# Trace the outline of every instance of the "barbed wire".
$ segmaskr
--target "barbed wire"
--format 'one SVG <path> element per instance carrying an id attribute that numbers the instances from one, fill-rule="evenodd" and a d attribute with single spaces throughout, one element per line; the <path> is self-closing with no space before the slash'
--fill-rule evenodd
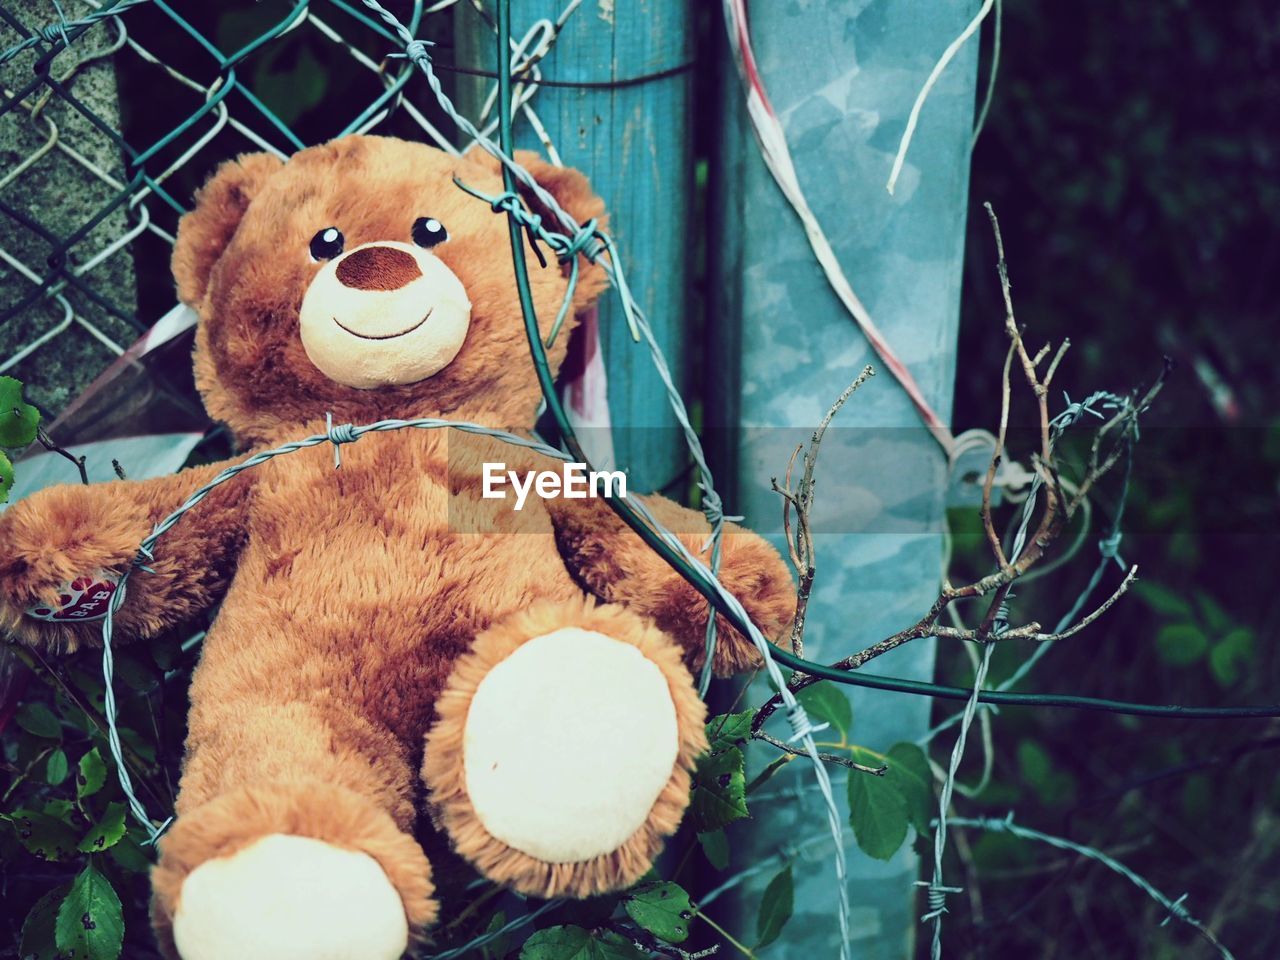
<path id="1" fill-rule="evenodd" d="M 1104 852 L 1090 846 L 1041 832 L 1015 823 L 1011 812 L 1003 818 L 978 818 L 948 817 L 946 822 L 953 826 L 979 829 L 991 832 L 1005 833 L 1024 839 L 1035 840 L 1066 851 L 1073 852 L 1102 864 L 1139 888 L 1168 912 L 1160 926 L 1166 926 L 1173 918 L 1194 928 L 1212 944 L 1224 960 L 1235 960 L 1234 956 L 1205 925 L 1191 915 L 1185 905 L 1187 893 L 1172 901 L 1140 875 Z"/>

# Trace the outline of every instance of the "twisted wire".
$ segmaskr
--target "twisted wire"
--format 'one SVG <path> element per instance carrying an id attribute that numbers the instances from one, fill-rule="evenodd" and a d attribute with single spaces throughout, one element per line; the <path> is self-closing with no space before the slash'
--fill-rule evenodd
<path id="1" fill-rule="evenodd" d="M 1009 834 L 1024 839 L 1037 840 L 1059 849 L 1075 853 L 1100 863 L 1126 879 L 1168 911 L 1160 926 L 1166 926 L 1173 918 L 1191 926 L 1206 936 L 1224 960 L 1235 960 L 1231 951 L 1217 940 L 1203 923 L 1193 917 L 1185 906 L 1188 894 L 1184 894 L 1172 901 L 1138 873 L 1104 852 L 1093 847 L 1016 824 L 1011 811 L 1003 818 L 970 818 L 954 817 L 948 818 L 951 825 Z"/>
<path id="2" fill-rule="evenodd" d="M 80 18 L 67 20 L 59 5 L 55 2 L 55 9 L 59 17 L 58 22 L 34 28 L 32 35 L 0 52 L 0 66 L 4 65 L 25 51 L 41 44 L 53 44 L 62 43 L 64 49 L 70 46 L 71 41 L 70 32 L 87 29 L 104 20 L 119 16 L 131 8 L 149 2 L 149 0 L 122 0 L 112 6 L 92 11 Z"/>

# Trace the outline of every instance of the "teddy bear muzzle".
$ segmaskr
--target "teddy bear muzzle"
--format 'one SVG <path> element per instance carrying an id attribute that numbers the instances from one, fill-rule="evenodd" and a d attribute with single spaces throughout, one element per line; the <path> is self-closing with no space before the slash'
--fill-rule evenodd
<path id="1" fill-rule="evenodd" d="M 432 376 L 452 362 L 463 345 L 470 324 L 471 306 L 465 287 L 453 271 L 434 253 L 410 244 L 386 241 L 361 245 L 325 263 L 308 286 L 300 309 L 300 335 L 309 360 L 328 378 L 343 385 L 364 389 L 415 383 Z"/>

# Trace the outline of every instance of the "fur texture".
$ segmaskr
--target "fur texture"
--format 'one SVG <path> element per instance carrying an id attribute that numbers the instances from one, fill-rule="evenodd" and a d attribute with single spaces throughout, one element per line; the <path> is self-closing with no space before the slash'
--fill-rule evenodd
<path id="1" fill-rule="evenodd" d="M 425 773 L 437 816 L 459 851 L 490 876 L 529 892 L 586 895 L 622 886 L 642 875 L 687 804 L 689 769 L 703 744 L 702 709 L 684 665 L 700 662 L 708 605 L 595 500 L 529 501 L 522 511 L 481 496 L 482 462 L 505 462 L 512 469 L 547 468 L 536 455 L 493 441 L 439 431 L 403 430 L 369 435 L 344 449 L 339 471 L 326 445 L 275 459 L 227 483 L 181 520 L 157 545 L 152 575 L 135 573 L 117 624 L 119 642 L 150 636 L 222 603 L 193 679 L 188 743 L 175 824 L 164 840 L 154 878 L 154 918 L 161 943 L 172 952 L 169 923 L 189 871 L 276 832 L 311 837 L 373 856 L 399 892 L 415 938 L 435 917 L 430 866 L 417 841 Z M 472 155 L 458 159 L 418 144 L 355 136 L 301 152 L 286 163 L 252 155 L 221 167 L 182 222 L 172 263 L 180 294 L 199 311 L 195 372 L 208 410 L 252 449 L 323 431 L 326 411 L 339 423 L 439 415 L 529 432 L 539 398 L 510 267 L 506 221 L 455 187 L 453 176 L 492 194 L 503 189 L 494 161 Z M 680 758 L 644 829 L 613 855 L 583 864 L 547 865 L 496 846 L 470 818 L 455 769 L 466 698 L 485 668 L 549 620 L 614 627 L 641 646 L 669 679 L 679 718 Z M 470 328 L 456 360 L 420 383 L 369 390 L 335 384 L 309 362 L 298 335 L 298 309 L 311 278 L 322 268 L 308 256 L 310 238 L 336 224 L 350 248 L 376 241 L 407 241 L 417 217 L 439 219 L 450 238 L 432 249 L 464 283 L 473 307 Z M 0 625 L 25 642 L 64 649 L 94 640 L 101 624 L 58 625 L 31 620 L 22 611 L 77 575 L 124 569 L 153 525 L 222 467 L 218 464 L 151 481 L 49 489 L 0 514 Z M 727 538 L 721 577 L 774 638 L 783 633 L 792 611 L 790 576 L 778 555 L 756 535 L 734 528 Z M 521 160 L 579 221 L 604 215 L 583 176 L 522 155 Z M 549 328 L 566 288 L 566 269 L 553 261 L 542 270 L 531 255 L 532 287 L 541 322 Z M 700 515 L 654 497 L 649 504 L 697 550 L 707 530 Z M 755 663 L 746 640 L 725 630 L 715 668 L 727 674 Z M 604 272 L 584 260 L 575 307 L 586 310 L 605 286 Z M 569 337 L 560 336 L 550 358 L 558 368 Z"/>
<path id="2" fill-rule="evenodd" d="M 690 778 L 696 758 L 706 749 L 705 711 L 678 649 L 653 625 L 620 606 L 599 606 L 581 599 L 564 603 L 541 603 L 501 621 L 477 637 L 469 652 L 459 660 L 436 707 L 439 719 L 429 734 L 423 772 L 440 824 L 447 830 L 458 852 L 489 878 L 529 895 L 541 897 L 570 896 L 583 897 L 631 885 L 648 870 L 665 837 L 675 833 L 689 800 Z M 547 863 L 512 848 L 492 836 L 477 817 L 465 787 L 464 740 L 468 710 L 479 685 L 489 672 L 527 641 L 566 626 L 581 627 L 634 645 L 663 672 L 675 708 L 680 739 L 671 777 L 652 808 L 647 823 L 614 852 L 577 863 Z"/>

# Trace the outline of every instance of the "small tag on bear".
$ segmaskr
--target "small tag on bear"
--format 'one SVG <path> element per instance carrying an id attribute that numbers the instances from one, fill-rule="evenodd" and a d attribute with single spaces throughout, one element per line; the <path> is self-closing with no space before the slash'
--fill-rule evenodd
<path id="1" fill-rule="evenodd" d="M 56 604 L 39 604 L 28 608 L 26 612 L 31 617 L 45 621 L 60 622 L 97 620 L 106 616 L 111 599 L 117 588 L 117 583 L 101 574 L 92 576 L 80 577 L 61 588 Z"/>

